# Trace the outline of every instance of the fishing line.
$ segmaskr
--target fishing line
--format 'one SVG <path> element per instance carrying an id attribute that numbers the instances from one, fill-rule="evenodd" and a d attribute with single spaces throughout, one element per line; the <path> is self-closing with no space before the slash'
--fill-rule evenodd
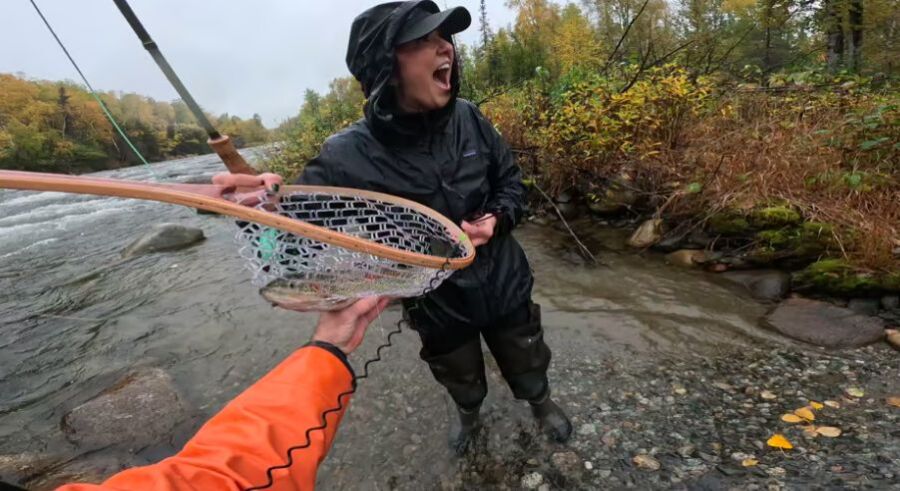
<path id="1" fill-rule="evenodd" d="M 344 410 L 345 397 L 352 395 L 356 392 L 358 382 L 369 377 L 369 366 L 381 360 L 382 351 L 393 346 L 393 336 L 402 333 L 404 323 L 411 328 L 410 320 L 412 312 L 419 309 L 423 296 L 435 289 L 440 282 L 441 274 L 448 270 L 450 263 L 448 259 L 440 271 L 433 276 L 429 283 L 429 287 L 411 308 L 407 309 L 403 316 L 395 325 L 396 329 L 387 334 L 386 342 L 377 347 L 375 355 L 364 363 L 362 375 L 355 376 L 351 383 L 351 389 L 338 395 L 337 406 L 326 410 L 321 415 L 322 424 L 305 430 L 305 443 L 290 447 L 286 452 L 286 463 L 270 467 L 266 470 L 267 482 L 263 485 L 247 488 L 243 491 L 256 491 L 269 488 L 275 484 L 274 473 L 277 470 L 290 468 L 293 464 L 293 452 L 307 448 L 311 445 L 311 432 L 319 430 L 325 430 L 328 425 L 327 416 Z"/>
<path id="2" fill-rule="evenodd" d="M 143 164 L 149 171 L 155 180 L 160 180 L 146 159 L 131 141 L 122 129 L 117 123 L 105 104 L 94 89 L 86 77 L 48 21 L 34 0 L 29 0 L 32 5 L 39 16 L 77 72 L 89 90 L 91 94 L 98 103 L 102 110 L 117 132 Z"/>

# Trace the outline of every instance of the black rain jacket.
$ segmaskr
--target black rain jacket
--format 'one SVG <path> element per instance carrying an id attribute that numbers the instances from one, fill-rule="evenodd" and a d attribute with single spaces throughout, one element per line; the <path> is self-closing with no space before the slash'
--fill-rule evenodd
<path id="1" fill-rule="evenodd" d="M 507 144 L 474 104 L 457 98 L 459 87 L 459 63 L 455 61 L 451 78 L 454 96 L 445 108 L 428 113 L 400 114 L 395 103 L 395 94 L 390 82 L 394 67 L 393 41 L 404 20 L 419 2 L 395 2 L 369 10 L 356 19 L 347 55 L 347 64 L 367 95 L 364 118 L 326 139 L 318 157 L 309 162 L 298 180 L 299 184 L 340 186 L 386 193 L 419 202 L 437 211 L 458 224 L 466 218 L 481 212 L 494 212 L 499 216 L 493 239 L 478 248 L 472 266 L 456 272 L 431 293 L 427 294 L 414 314 L 414 322 L 418 328 L 425 328 L 424 322 L 435 327 L 449 328 L 460 323 L 484 327 L 530 300 L 533 278 L 524 251 L 510 233 L 525 214 L 525 188 L 521 181 L 521 173 Z M 409 309 L 411 300 L 403 304 Z"/>

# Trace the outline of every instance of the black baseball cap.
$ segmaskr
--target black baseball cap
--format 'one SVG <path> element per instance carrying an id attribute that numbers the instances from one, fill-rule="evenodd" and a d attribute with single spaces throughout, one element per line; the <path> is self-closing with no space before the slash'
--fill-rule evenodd
<path id="1" fill-rule="evenodd" d="M 398 33 L 394 43 L 395 46 L 415 40 L 425 36 L 437 29 L 441 29 L 442 35 L 449 36 L 461 32 L 471 25 L 471 15 L 465 7 L 460 6 L 441 11 L 433 1 L 422 1 L 416 7 Z"/>

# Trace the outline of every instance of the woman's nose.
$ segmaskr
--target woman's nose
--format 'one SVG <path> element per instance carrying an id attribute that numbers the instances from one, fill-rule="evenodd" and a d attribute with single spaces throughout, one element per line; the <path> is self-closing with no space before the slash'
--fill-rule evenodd
<path id="1" fill-rule="evenodd" d="M 452 43 L 442 37 L 438 37 L 438 41 L 437 50 L 439 54 L 443 54 L 447 53 L 452 52 L 453 47 Z"/>

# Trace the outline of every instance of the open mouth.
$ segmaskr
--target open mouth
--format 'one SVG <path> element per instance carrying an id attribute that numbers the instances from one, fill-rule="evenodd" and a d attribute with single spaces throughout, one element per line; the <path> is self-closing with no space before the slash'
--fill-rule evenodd
<path id="1" fill-rule="evenodd" d="M 443 90 L 447 91 L 451 90 L 451 66 L 449 62 L 448 62 L 441 65 L 433 74 L 433 78 L 439 87 Z"/>

